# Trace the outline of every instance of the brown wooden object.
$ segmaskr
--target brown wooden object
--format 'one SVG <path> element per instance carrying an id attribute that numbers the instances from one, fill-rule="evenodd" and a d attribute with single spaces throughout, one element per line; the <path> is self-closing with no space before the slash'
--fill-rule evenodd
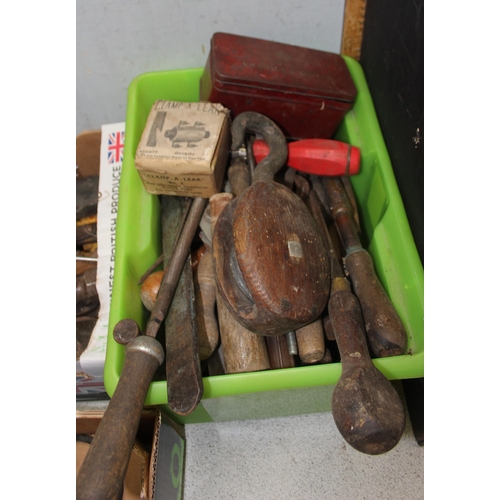
<path id="1" fill-rule="evenodd" d="M 120 380 L 111 399 L 78 474 L 76 482 L 76 500 L 87 500 L 116 499 L 120 493 L 140 421 L 143 404 L 153 376 L 158 367 L 162 364 L 164 357 L 163 349 L 160 343 L 153 337 L 139 336 L 127 344 L 124 366 L 120 376 Z"/>
<path id="2" fill-rule="evenodd" d="M 319 362 L 325 357 L 325 344 L 323 326 L 321 317 L 313 322 L 295 331 L 300 358 L 304 363 L 311 364 Z"/>
<path id="3" fill-rule="evenodd" d="M 360 452 L 372 455 L 378 455 L 389 451 L 397 445 L 404 431 L 406 421 L 403 405 L 394 387 L 389 381 L 374 365 L 368 349 L 362 312 L 358 299 L 352 292 L 350 285 L 333 251 L 333 245 L 327 244 L 330 250 L 331 276 L 331 293 L 328 305 L 330 319 L 341 358 L 342 373 L 332 395 L 332 415 L 340 433 L 351 446 Z M 321 229 L 321 233 L 327 242 L 330 236 L 321 211 L 321 205 L 316 193 L 313 189 L 309 194 L 309 206 Z"/>
<path id="4" fill-rule="evenodd" d="M 219 343 L 219 328 L 216 316 L 216 284 L 213 269 L 211 252 L 206 250 L 200 258 L 194 277 L 195 300 L 200 361 L 206 360 L 213 354 Z"/>
<path id="5" fill-rule="evenodd" d="M 271 368 L 265 340 L 260 336 L 250 331 L 242 324 L 237 319 L 229 310 L 225 302 L 221 297 L 219 289 L 217 292 L 217 306 L 219 325 L 219 330 L 224 360 L 225 373 L 237 373 L 266 370 Z M 210 197 L 210 208 L 212 231 L 215 232 L 220 216 L 227 210 L 233 197 L 232 193 L 220 193 Z"/>
<path id="6" fill-rule="evenodd" d="M 345 0 L 344 18 L 341 48 L 341 54 L 349 56 L 359 61 L 361 54 L 361 50 L 365 15 L 366 5 L 366 0 Z"/>
<path id="7" fill-rule="evenodd" d="M 296 366 L 296 361 L 294 356 L 289 351 L 287 339 L 286 335 L 270 336 L 264 337 L 268 348 L 270 364 L 272 369 L 276 369 L 291 368 Z"/>
<path id="8" fill-rule="evenodd" d="M 369 253 L 362 247 L 353 218 L 348 199 L 341 178 L 325 177 L 322 179 L 330 207 L 330 213 L 335 222 L 346 252 L 344 259 L 344 266 L 353 285 L 354 291 L 360 302 L 369 342 L 375 356 L 382 357 L 401 355 L 405 353 L 407 345 L 407 336 L 405 328 L 395 308 L 379 280 L 374 268 L 373 261 Z"/>
<path id="9" fill-rule="evenodd" d="M 243 145 L 246 130 L 263 135 L 271 151 L 257 166 L 254 173 L 252 185 L 234 200 L 221 215 L 213 233 L 213 253 L 216 277 L 221 295 L 231 313 L 248 329 L 260 335 L 281 335 L 301 327 L 317 319 L 326 306 L 329 293 L 329 269 L 327 252 L 314 220 L 301 199 L 285 186 L 274 181 L 273 176 L 285 163 L 287 155 L 287 145 L 283 134 L 271 120 L 257 113 L 247 112 L 237 116 L 232 124 L 233 150 L 239 150 Z"/>

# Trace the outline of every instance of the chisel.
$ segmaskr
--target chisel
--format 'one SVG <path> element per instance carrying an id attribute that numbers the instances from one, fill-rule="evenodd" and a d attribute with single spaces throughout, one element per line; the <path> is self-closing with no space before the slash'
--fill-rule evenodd
<path id="1" fill-rule="evenodd" d="M 322 181 L 328 202 L 331 216 L 335 223 L 342 241 L 346 254 L 344 258 L 344 266 L 353 285 L 354 291 L 360 302 L 369 342 L 375 357 L 395 356 L 405 354 L 407 343 L 407 336 L 405 328 L 389 297 L 381 284 L 375 271 L 372 258 L 368 252 L 362 247 L 342 180 L 337 177 L 323 177 Z"/>

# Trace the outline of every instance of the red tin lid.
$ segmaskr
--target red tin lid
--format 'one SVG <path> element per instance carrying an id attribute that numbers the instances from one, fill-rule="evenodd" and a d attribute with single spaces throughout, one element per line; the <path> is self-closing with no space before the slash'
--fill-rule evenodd
<path id="1" fill-rule="evenodd" d="M 211 42 L 211 67 L 213 79 L 220 83 L 264 90 L 285 92 L 348 102 L 353 102 L 356 95 L 356 88 L 343 58 L 338 54 L 281 43 L 225 33 L 214 33 Z"/>

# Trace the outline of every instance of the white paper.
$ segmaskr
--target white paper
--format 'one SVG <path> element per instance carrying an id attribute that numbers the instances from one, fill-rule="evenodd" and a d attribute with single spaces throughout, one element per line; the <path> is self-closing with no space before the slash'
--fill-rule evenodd
<path id="1" fill-rule="evenodd" d="M 96 286 L 100 303 L 99 317 L 90 339 L 88 346 L 80 358 L 80 364 L 83 371 L 93 377 L 103 378 L 103 374 L 107 340 L 109 315 L 114 272 L 115 240 L 119 187 L 123 156 L 123 148 L 125 133 L 125 123 L 107 124 L 101 127 L 102 135 L 100 157 L 99 190 L 99 197 L 97 211 L 97 249 L 98 257 Z"/>

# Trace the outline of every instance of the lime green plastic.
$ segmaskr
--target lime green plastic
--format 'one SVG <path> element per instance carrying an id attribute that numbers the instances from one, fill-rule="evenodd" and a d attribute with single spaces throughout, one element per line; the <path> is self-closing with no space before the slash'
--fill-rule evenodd
<path id="1" fill-rule="evenodd" d="M 362 68 L 354 59 L 344 57 L 359 93 L 353 107 L 344 119 L 334 138 L 359 147 L 361 151 L 361 172 L 351 179 L 359 207 L 365 239 L 363 243 L 372 256 L 378 276 L 393 302 L 407 330 L 409 339 L 407 355 L 373 360 L 376 366 L 388 379 L 418 378 L 424 376 L 423 268 L 416 249 Z M 146 192 L 134 164 L 134 156 L 152 104 L 158 99 L 191 102 L 198 101 L 198 84 L 203 68 L 155 72 L 140 75 L 131 82 L 128 92 L 125 145 L 120 187 L 116 237 L 115 269 L 104 376 L 106 390 L 111 397 L 117 385 L 124 361 L 124 347 L 114 342 L 112 332 L 116 323 L 123 318 L 133 318 L 144 328 L 149 314 L 140 301 L 138 280 L 161 253 L 161 219 L 158 197 Z M 168 410 L 166 381 L 156 381 L 151 384 L 145 402 L 146 406 L 160 406 L 179 423 L 190 423 L 294 415 L 330 410 L 332 391 L 341 374 L 341 363 L 328 364 L 203 378 L 204 396 L 197 409 L 188 417 L 181 417 Z"/>

